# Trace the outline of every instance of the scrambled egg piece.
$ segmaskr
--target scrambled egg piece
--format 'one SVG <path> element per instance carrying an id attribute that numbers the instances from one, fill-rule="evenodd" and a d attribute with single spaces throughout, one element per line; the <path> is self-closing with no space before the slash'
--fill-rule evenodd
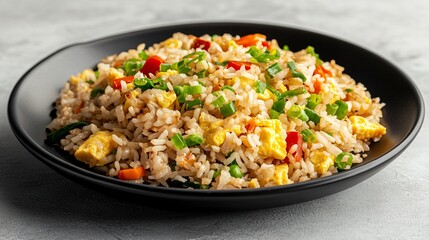
<path id="1" fill-rule="evenodd" d="M 223 124 L 223 120 L 221 120 L 209 114 L 202 112 L 200 115 L 199 119 L 199 123 L 200 127 L 204 130 L 204 134 L 203 135 L 205 139 L 205 143 L 208 145 L 212 145 L 219 146 L 224 142 L 226 138 L 226 134 L 227 130 L 225 128 L 221 127 Z"/>
<path id="2" fill-rule="evenodd" d="M 260 185 L 257 178 L 252 178 L 249 182 L 248 187 L 251 188 L 260 188 Z"/>
<path id="3" fill-rule="evenodd" d="M 83 162 L 89 164 L 90 167 L 98 166 L 102 166 L 106 164 L 103 160 L 107 156 L 115 149 L 119 146 L 112 138 L 113 133 L 106 131 L 99 131 L 88 138 L 83 144 L 79 146 L 74 155 L 78 160 Z"/>
<path id="4" fill-rule="evenodd" d="M 86 69 L 79 74 L 75 76 L 71 76 L 70 79 L 70 83 L 75 84 L 76 84 L 81 81 L 86 81 L 90 80 L 94 81 L 96 80 L 94 71 L 90 69 Z"/>
<path id="5" fill-rule="evenodd" d="M 157 93 L 156 96 L 158 103 L 162 108 L 167 108 L 171 106 L 175 101 L 177 97 L 176 96 L 175 92 L 173 91 L 165 92 L 167 91 L 162 91 L 162 93 Z"/>
<path id="6" fill-rule="evenodd" d="M 277 119 L 255 119 L 255 125 L 261 127 L 260 138 L 260 142 L 263 144 L 259 148 L 258 153 L 262 156 L 266 158 L 271 157 L 283 160 L 286 156 L 286 141 L 281 135 L 282 128 L 281 127 L 281 122 Z"/>
<path id="7" fill-rule="evenodd" d="M 238 81 L 240 81 L 240 86 L 242 87 L 248 85 L 249 85 L 253 87 L 253 86 L 255 83 L 255 81 L 251 79 L 243 77 L 233 77 L 232 79 L 228 79 L 227 81 L 227 85 L 231 86 L 235 84 Z"/>
<path id="8" fill-rule="evenodd" d="M 275 185 L 285 185 L 289 183 L 288 174 L 288 164 L 283 164 L 279 165 L 276 165 L 275 168 L 274 174 L 272 178 Z"/>
<path id="9" fill-rule="evenodd" d="M 314 168 L 315 170 L 318 174 L 323 174 L 327 172 L 330 167 L 334 165 L 334 160 L 332 156 L 328 156 L 324 154 L 324 151 L 318 150 L 315 151 L 310 153 L 310 161 L 314 164 Z"/>
<path id="10" fill-rule="evenodd" d="M 331 99 L 329 103 L 333 103 L 340 99 L 339 93 L 338 93 L 334 84 L 332 83 L 325 83 L 319 93 L 321 99 L 327 99 L 325 98 Z"/>
<path id="11" fill-rule="evenodd" d="M 165 72 L 161 72 L 159 71 L 156 75 L 156 77 L 160 77 L 164 80 L 165 80 L 171 76 L 177 75 L 178 73 L 178 71 L 169 69 Z"/>
<path id="12" fill-rule="evenodd" d="M 266 89 L 264 92 L 265 93 L 257 93 L 258 96 L 256 97 L 259 99 L 266 101 L 270 99 L 273 99 L 273 101 L 276 101 L 276 98 L 274 94 L 270 91 Z"/>
<path id="13" fill-rule="evenodd" d="M 178 40 L 173 38 L 170 38 L 166 40 L 161 43 L 161 47 L 162 46 L 169 48 L 174 48 L 178 49 L 181 48 L 182 44 L 182 42 Z"/>
<path id="14" fill-rule="evenodd" d="M 120 71 L 114 68 L 111 68 L 110 67 L 108 76 L 107 81 L 110 86 L 114 85 L 113 84 L 113 81 L 116 79 L 125 77 L 124 76 L 124 74 Z"/>
<path id="15" fill-rule="evenodd" d="M 355 135 L 356 133 L 357 139 L 362 140 L 368 140 L 372 138 L 379 138 L 386 134 L 386 128 L 380 124 L 376 122 L 370 122 L 366 119 L 364 117 L 358 116 L 350 116 L 349 118 L 351 122 L 352 126 L 352 130 Z"/>
<path id="16" fill-rule="evenodd" d="M 233 49 L 237 48 L 238 45 L 237 44 L 234 40 L 230 40 L 229 42 L 228 40 L 228 48 L 233 47 L 231 48 L 235 48 Z"/>

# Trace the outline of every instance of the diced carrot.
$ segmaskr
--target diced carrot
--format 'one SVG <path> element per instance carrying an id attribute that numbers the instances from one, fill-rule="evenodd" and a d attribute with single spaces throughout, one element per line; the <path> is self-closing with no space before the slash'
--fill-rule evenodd
<path id="1" fill-rule="evenodd" d="M 266 47 L 268 49 L 272 48 L 271 47 L 270 43 L 267 41 L 263 41 L 262 44 L 262 46 Z"/>
<path id="2" fill-rule="evenodd" d="M 266 36 L 262 34 L 257 33 L 253 34 L 250 34 L 242 37 L 239 39 L 234 41 L 239 45 L 243 45 L 241 46 L 247 47 L 255 45 L 260 41 L 264 42 L 265 40 L 266 42 Z"/>
<path id="3" fill-rule="evenodd" d="M 134 80 L 134 76 L 128 76 L 120 78 L 114 80 L 113 82 L 113 86 L 111 86 L 115 89 L 121 89 L 121 81 L 124 81 L 126 83 L 130 83 Z"/>
<path id="4" fill-rule="evenodd" d="M 124 169 L 119 171 L 118 174 L 118 178 L 122 180 L 137 180 L 142 178 L 145 174 L 144 170 L 142 166 L 140 166 L 136 168 Z"/>
<path id="5" fill-rule="evenodd" d="M 313 74 L 314 75 L 319 74 L 321 77 L 326 78 L 328 75 L 328 77 L 332 77 L 333 76 L 331 72 L 323 67 L 324 66 L 318 65 L 320 66 L 317 66 Z"/>
<path id="6" fill-rule="evenodd" d="M 81 110 L 84 106 L 84 102 L 83 101 L 74 109 L 74 113 L 77 114 L 81 112 Z"/>
<path id="7" fill-rule="evenodd" d="M 229 61 L 227 65 L 227 68 L 231 68 L 231 67 L 235 69 L 236 70 L 240 70 L 241 67 L 244 66 L 246 70 L 250 70 L 252 63 L 248 62 L 238 61 Z"/>
<path id="8" fill-rule="evenodd" d="M 150 72 L 151 73 L 154 75 L 160 70 L 160 66 L 163 62 L 164 64 L 164 59 L 156 55 L 153 55 L 148 58 L 143 66 L 140 71 L 141 72 L 148 77 Z"/>
<path id="9" fill-rule="evenodd" d="M 322 86 L 322 82 L 318 80 L 314 81 L 313 85 L 314 89 L 314 93 L 318 94 L 320 91 Z"/>

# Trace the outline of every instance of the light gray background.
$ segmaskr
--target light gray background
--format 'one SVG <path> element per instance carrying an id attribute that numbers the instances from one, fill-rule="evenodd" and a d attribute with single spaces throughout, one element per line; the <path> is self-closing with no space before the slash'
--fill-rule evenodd
<path id="1" fill-rule="evenodd" d="M 343 38 L 373 50 L 394 62 L 413 78 L 428 102 L 429 90 L 429 1 L 406 0 L 380 1 L 365 0 L 353 1 L 312 1 L 294 0 L 246 1 L 242 0 L 224 1 L 181 0 L 173 1 L 160 0 L 152 1 L 96 1 L 76 0 L 66 1 L 44 0 L 0 0 L 0 223 L 0 239 L 131 239 L 135 238 L 188 239 L 424 239 L 429 236 L 429 177 L 428 124 L 424 124 L 419 135 L 408 149 L 388 167 L 370 179 L 350 189 L 318 200 L 280 208 L 245 212 L 221 213 L 202 213 L 165 211 L 132 204 L 108 197 L 76 184 L 53 171 L 33 157 L 18 143 L 10 129 L 6 112 L 8 97 L 14 85 L 24 72 L 41 59 L 57 49 L 69 44 L 156 25 L 188 21 L 232 19 L 270 22 L 308 28 Z"/>

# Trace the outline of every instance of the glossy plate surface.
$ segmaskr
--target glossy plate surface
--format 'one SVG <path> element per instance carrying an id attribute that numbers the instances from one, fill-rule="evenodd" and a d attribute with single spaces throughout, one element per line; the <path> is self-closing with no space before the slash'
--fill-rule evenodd
<path id="1" fill-rule="evenodd" d="M 164 26 L 127 33 L 88 42 L 71 45 L 57 51 L 39 62 L 24 75 L 15 86 L 9 100 L 8 111 L 10 124 L 19 141 L 40 160 L 60 173 L 84 185 L 107 193 L 115 197 L 120 195 L 125 199 L 151 206 L 176 206 L 207 209 L 252 209 L 273 207 L 297 203 L 315 199 L 344 190 L 368 178 L 380 170 L 397 157 L 414 139 L 423 123 L 424 111 L 422 96 L 410 78 L 389 61 L 363 48 L 343 40 L 315 32 L 279 25 L 231 22 L 211 22 Z M 381 141 L 371 145 L 371 150 L 363 163 L 353 166 L 351 170 L 311 181 L 283 186 L 257 189 L 229 190 L 221 191 L 168 188 L 129 183 L 95 173 L 79 162 L 61 153 L 44 143 L 46 137 L 45 128 L 50 121 L 49 114 L 52 108 L 52 104 L 59 94 L 60 90 L 71 75 L 92 67 L 103 57 L 133 48 L 143 41 L 148 46 L 166 39 L 176 32 L 181 32 L 198 36 L 206 34 L 219 34 L 227 33 L 242 35 L 253 33 L 261 33 L 266 35 L 268 39 L 277 39 L 280 46 L 287 44 L 292 51 L 303 49 L 309 45 L 314 46 L 323 60 L 335 59 L 338 64 L 345 67 L 345 72 L 366 86 L 373 96 L 378 96 L 387 105 L 383 110 L 384 116 L 382 122 L 387 128 L 387 134 Z"/>

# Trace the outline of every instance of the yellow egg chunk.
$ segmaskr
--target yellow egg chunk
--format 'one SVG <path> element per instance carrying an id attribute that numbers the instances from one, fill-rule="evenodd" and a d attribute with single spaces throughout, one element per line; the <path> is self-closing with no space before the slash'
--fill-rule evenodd
<path id="1" fill-rule="evenodd" d="M 157 93 L 156 96 L 158 103 L 161 107 L 166 108 L 167 108 L 173 104 L 176 99 L 177 98 L 175 93 L 174 92 L 174 91 L 167 92 L 163 91 L 162 93 Z"/>
<path id="2" fill-rule="evenodd" d="M 280 165 L 276 165 L 274 174 L 272 178 L 275 185 L 285 185 L 289 183 L 288 172 L 288 164 L 282 164 Z"/>
<path id="3" fill-rule="evenodd" d="M 111 153 L 115 149 L 119 146 L 112 138 L 113 133 L 106 131 L 99 131 L 88 138 L 83 144 L 79 146 L 74 155 L 78 160 L 87 164 L 91 167 L 98 166 L 103 166 L 108 162 L 103 162 L 103 159 Z"/>
<path id="4" fill-rule="evenodd" d="M 379 138 L 386 134 L 386 128 L 380 124 L 376 122 L 370 122 L 366 119 L 364 117 L 358 116 L 350 116 L 349 118 L 351 122 L 352 126 L 352 130 L 354 134 L 356 134 L 357 139 L 362 140 L 366 140 Z"/>
<path id="5" fill-rule="evenodd" d="M 260 185 L 257 178 L 252 178 L 249 182 L 248 187 L 251 188 L 260 188 Z"/>
<path id="6" fill-rule="evenodd" d="M 113 85 L 113 81 L 116 79 L 125 77 L 124 76 L 124 74 L 120 71 L 114 68 L 110 68 L 109 70 L 109 74 L 107 80 L 108 84 L 111 86 Z"/>
<path id="7" fill-rule="evenodd" d="M 310 160 L 314 165 L 314 167 L 315 171 L 319 174 L 323 174 L 327 172 L 330 167 L 334 165 L 334 160 L 332 157 L 325 154 L 324 153 L 324 152 L 320 150 L 316 150 L 310 154 Z"/>
<path id="8" fill-rule="evenodd" d="M 224 121 L 219 121 L 212 125 L 205 131 L 203 135 L 205 139 L 205 143 L 208 145 L 212 145 L 219 146 L 224 143 L 224 142 L 226 138 L 226 134 L 227 130 L 220 126 L 223 122 Z"/>
<path id="9" fill-rule="evenodd" d="M 258 152 L 262 157 L 266 158 L 271 157 L 282 160 L 286 157 L 286 143 L 285 139 L 281 135 L 282 128 L 281 127 L 281 122 L 277 119 L 265 119 L 261 120 L 256 118 L 255 125 L 261 127 L 260 138 L 260 142 L 263 144 L 259 148 Z"/>

